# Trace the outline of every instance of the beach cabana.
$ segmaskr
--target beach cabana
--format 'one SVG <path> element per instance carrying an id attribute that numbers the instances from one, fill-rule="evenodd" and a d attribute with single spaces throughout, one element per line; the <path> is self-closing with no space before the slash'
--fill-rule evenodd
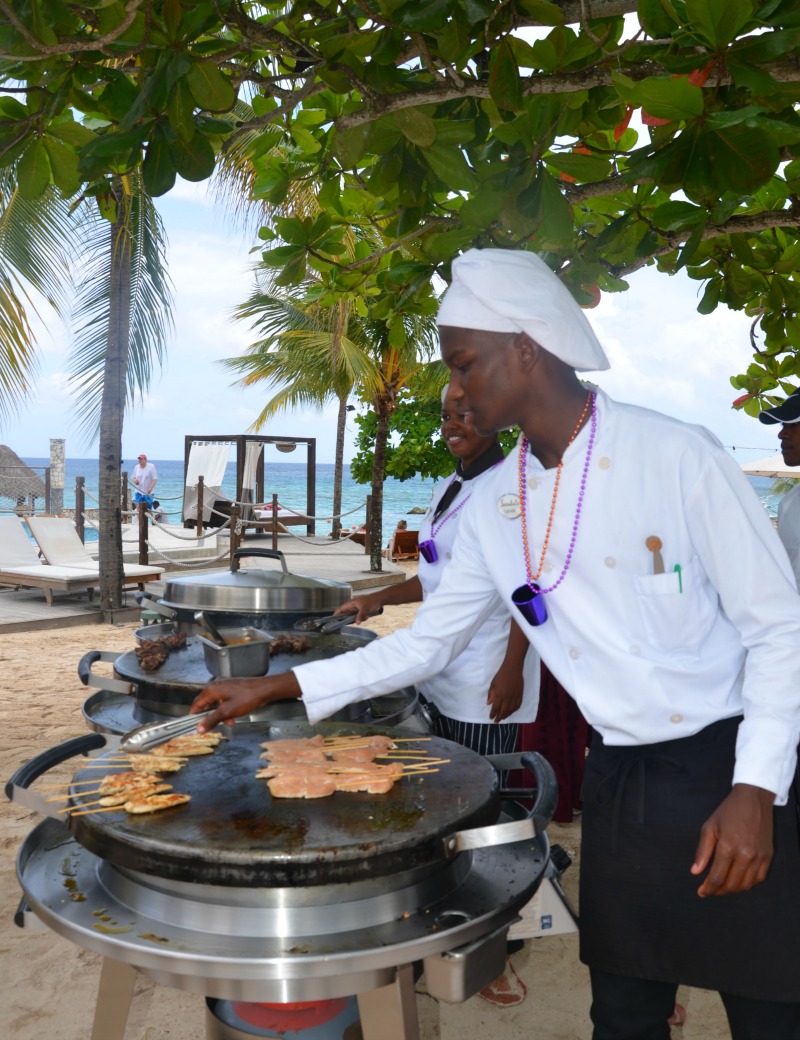
<path id="1" fill-rule="evenodd" d="M 781 452 L 777 452 L 769 456 L 750 462 L 742 464 L 741 468 L 747 475 L 775 478 L 791 478 L 800 479 L 800 466 L 794 467 L 785 465 Z"/>
<path id="2" fill-rule="evenodd" d="M 33 511 L 35 499 L 40 498 L 43 502 L 46 498 L 46 489 L 44 481 L 8 446 L 0 445 L 0 499 L 11 499 L 14 507 L 26 511 Z"/>
<path id="3" fill-rule="evenodd" d="M 241 518 L 246 523 L 253 518 L 254 511 L 248 503 L 262 503 L 271 490 L 265 487 L 265 447 L 273 445 L 282 453 L 293 452 L 298 445 L 306 445 L 306 506 L 304 515 L 287 510 L 279 515 L 279 526 L 288 524 L 306 526 L 307 535 L 315 534 L 314 517 L 316 510 L 316 438 L 245 434 L 239 435 L 186 436 L 185 445 L 183 521 L 186 526 L 195 526 L 197 518 L 197 495 L 198 477 L 202 475 L 204 484 L 203 525 L 219 527 L 230 514 L 231 500 L 221 489 L 231 448 L 235 448 L 236 476 L 235 502 L 241 503 Z M 263 518 L 265 511 L 259 510 L 258 515 Z"/>

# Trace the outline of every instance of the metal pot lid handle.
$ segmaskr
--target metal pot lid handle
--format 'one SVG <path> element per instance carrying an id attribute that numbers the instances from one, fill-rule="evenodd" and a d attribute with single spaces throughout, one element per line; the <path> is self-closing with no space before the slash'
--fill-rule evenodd
<path id="1" fill-rule="evenodd" d="M 284 573 L 290 573 L 287 566 L 284 555 L 280 550 L 275 550 L 264 548 L 246 548 L 236 550 L 233 555 L 231 562 L 231 571 L 239 571 L 239 559 L 249 556 L 252 556 L 279 560 Z"/>
<path id="2" fill-rule="evenodd" d="M 177 617 L 177 611 L 167 606 L 151 594 L 146 591 L 140 591 L 135 594 L 136 602 L 147 609 L 153 611 L 170 620 L 175 620 Z"/>
<path id="3" fill-rule="evenodd" d="M 130 731 L 121 738 L 120 746 L 124 752 L 139 753 L 147 751 L 151 748 L 159 745 L 176 736 L 191 732 L 195 730 L 199 721 L 210 714 L 215 708 L 207 711 L 184 716 L 161 723 L 153 723 L 142 725 Z"/>
<path id="4" fill-rule="evenodd" d="M 10 801 L 24 805 L 42 815 L 52 816 L 63 822 L 63 815 L 59 813 L 59 803 L 46 803 L 41 795 L 29 790 L 29 785 L 53 767 L 79 754 L 87 755 L 92 750 L 105 749 L 109 741 L 108 735 L 99 733 L 89 733 L 66 741 L 41 753 L 21 766 L 12 776 L 5 785 L 5 794 Z"/>
<path id="5" fill-rule="evenodd" d="M 92 665 L 98 661 L 114 662 L 124 653 L 119 651 L 88 651 L 80 660 L 78 666 L 78 676 L 83 685 L 91 688 L 129 695 L 133 694 L 135 687 L 132 683 L 108 676 L 95 675 L 92 671 Z"/>
<path id="6" fill-rule="evenodd" d="M 452 857 L 464 851 L 512 843 L 532 839 L 545 832 L 556 806 L 558 790 L 555 774 L 549 762 L 537 752 L 525 752 L 518 755 L 487 756 L 495 768 L 525 768 L 531 771 L 536 778 L 537 792 L 535 801 L 530 813 L 523 819 L 453 833 L 444 839 L 445 856 Z"/>

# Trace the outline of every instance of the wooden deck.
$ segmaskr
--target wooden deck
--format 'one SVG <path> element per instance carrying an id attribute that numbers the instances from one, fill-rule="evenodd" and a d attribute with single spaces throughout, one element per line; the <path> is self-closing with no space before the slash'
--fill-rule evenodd
<path id="1" fill-rule="evenodd" d="M 374 574 L 369 570 L 369 559 L 362 548 L 348 541 L 316 547 L 285 534 L 279 537 L 279 548 L 284 554 L 289 572 L 349 583 L 354 592 L 373 590 L 405 580 L 406 572 L 384 559 L 382 573 Z M 47 605 L 43 591 L 34 589 L 0 589 L 0 634 L 103 623 L 98 594 L 91 603 L 85 593 L 54 594 L 52 607 Z M 138 620 L 140 612 L 132 589 L 125 592 L 123 608 L 115 612 L 113 623 Z M 198 566 L 169 568 L 163 577 L 167 579 L 191 573 L 226 570 L 227 564 L 223 559 L 206 567 Z M 271 548 L 271 538 L 250 536 L 241 548 Z M 257 566 L 269 570 L 280 567 L 278 560 L 257 561 Z M 163 588 L 163 581 L 147 583 L 147 590 L 159 595 Z"/>

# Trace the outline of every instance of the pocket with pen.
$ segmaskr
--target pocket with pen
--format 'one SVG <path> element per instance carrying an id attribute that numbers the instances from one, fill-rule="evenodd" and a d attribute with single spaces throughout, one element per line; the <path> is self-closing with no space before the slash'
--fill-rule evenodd
<path id="1" fill-rule="evenodd" d="M 634 575 L 634 584 L 639 609 L 648 643 L 658 649 L 696 654 L 715 622 L 718 610 L 718 597 L 715 589 L 711 586 L 696 557 L 662 574 Z"/>

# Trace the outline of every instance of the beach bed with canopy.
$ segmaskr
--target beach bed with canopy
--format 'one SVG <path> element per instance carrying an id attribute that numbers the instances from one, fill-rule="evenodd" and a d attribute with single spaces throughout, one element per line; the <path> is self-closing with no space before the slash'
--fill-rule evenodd
<path id="1" fill-rule="evenodd" d="M 222 488 L 231 448 L 235 449 L 236 473 L 235 503 L 239 504 L 243 530 L 250 526 L 264 533 L 272 533 L 272 505 L 264 502 L 265 486 L 264 445 L 275 445 L 279 451 L 291 452 L 299 445 L 306 444 L 306 503 L 305 514 L 285 507 L 278 512 L 278 531 L 289 526 L 305 526 L 307 535 L 315 534 L 316 488 L 316 438 L 245 434 L 229 436 L 186 436 L 185 441 L 185 481 L 183 508 L 183 519 L 185 527 L 194 527 L 197 523 L 199 477 L 203 478 L 203 499 L 202 522 L 204 526 L 220 527 L 229 516 L 233 503 Z"/>

